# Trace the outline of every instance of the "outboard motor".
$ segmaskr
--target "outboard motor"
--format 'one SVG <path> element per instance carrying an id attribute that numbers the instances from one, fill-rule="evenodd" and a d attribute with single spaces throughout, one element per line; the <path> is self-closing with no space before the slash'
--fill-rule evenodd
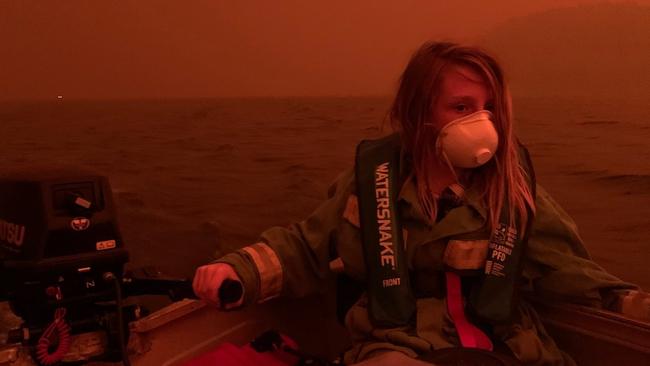
<path id="1" fill-rule="evenodd" d="M 12 311 L 23 320 L 22 328 L 9 336 L 9 341 L 20 341 L 34 347 L 38 361 L 47 365 L 58 361 L 69 346 L 71 334 L 90 332 L 99 329 L 108 330 L 104 353 L 114 360 L 121 359 L 120 337 L 125 337 L 121 305 L 119 301 L 124 264 L 129 260 L 118 227 L 109 181 L 103 176 L 58 171 L 40 172 L 36 174 L 18 173 L 0 177 L 0 300 L 7 300 Z"/>
<path id="2" fill-rule="evenodd" d="M 23 324 L 7 333 L 7 347 L 18 348 L 17 344 L 32 351 L 32 355 L 41 365 L 51 365 L 62 361 L 76 363 L 93 360 L 122 361 L 129 366 L 126 344 L 128 340 L 128 323 L 147 313 L 137 304 L 123 306 L 122 301 L 124 297 L 142 295 L 165 295 L 173 301 L 195 297 L 190 280 L 166 277 L 154 268 L 141 268 L 125 274 L 124 267 L 129 258 L 119 230 L 110 186 L 106 177 L 91 173 L 82 174 L 77 171 L 55 170 L 34 170 L 33 173 L 16 173 L 0 175 L 0 301 L 6 301 L 13 313 L 21 318 Z M 233 302 L 240 298 L 243 291 L 239 282 L 227 281 L 219 290 L 219 297 L 223 303 Z M 16 352 L 7 352 L 0 344 L 0 364 L 14 361 Z"/>
<path id="3" fill-rule="evenodd" d="M 124 247 L 117 225 L 110 187 L 106 178 L 99 176 L 55 176 L 0 178 L 0 258 L 2 262 L 2 286 L 14 312 L 29 325 L 42 323 L 44 319 L 50 317 L 55 308 L 67 304 L 81 305 L 101 300 L 112 299 L 113 287 L 101 278 L 107 271 L 121 278 L 124 264 L 128 261 L 128 254 Z"/>

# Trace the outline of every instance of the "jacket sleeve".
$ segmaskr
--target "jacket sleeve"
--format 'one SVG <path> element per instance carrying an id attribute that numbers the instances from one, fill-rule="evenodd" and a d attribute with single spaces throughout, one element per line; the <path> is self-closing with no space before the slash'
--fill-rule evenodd
<path id="1" fill-rule="evenodd" d="M 215 261 L 232 265 L 242 280 L 244 289 L 244 304 L 259 303 L 278 296 L 300 297 L 317 292 L 330 273 L 329 263 L 335 256 L 333 252 L 335 245 L 334 241 L 348 197 L 354 184 L 354 170 L 350 169 L 342 173 L 328 189 L 328 198 L 313 213 L 304 220 L 285 227 L 272 227 L 261 234 L 257 243 L 240 249 Z"/>
<path id="2" fill-rule="evenodd" d="M 528 243 L 526 258 L 524 262 L 524 277 L 531 281 L 535 292 L 544 298 L 549 298 L 616 310 L 620 297 L 637 286 L 627 283 L 608 273 L 591 259 L 580 237 L 575 223 L 571 218 L 553 199 L 546 190 L 538 185 L 536 198 L 537 212 L 532 227 Z"/>

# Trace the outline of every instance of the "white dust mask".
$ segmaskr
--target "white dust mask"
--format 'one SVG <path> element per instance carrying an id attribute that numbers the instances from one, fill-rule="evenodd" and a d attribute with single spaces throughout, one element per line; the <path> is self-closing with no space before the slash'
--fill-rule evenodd
<path id="1" fill-rule="evenodd" d="M 474 168 L 483 165 L 492 158 L 496 151 L 498 146 L 498 135 L 492 121 L 494 115 L 489 111 L 485 110 L 481 110 L 476 112 L 452 121 L 445 125 L 440 132 L 436 141 L 436 150 L 441 152 L 448 160 L 451 165 L 458 168 Z"/>

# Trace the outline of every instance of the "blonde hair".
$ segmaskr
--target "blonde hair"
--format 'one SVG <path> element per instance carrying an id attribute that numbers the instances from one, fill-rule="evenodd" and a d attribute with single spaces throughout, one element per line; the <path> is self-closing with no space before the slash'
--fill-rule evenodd
<path id="1" fill-rule="evenodd" d="M 400 133 L 403 149 L 413 164 L 413 174 L 417 183 L 419 200 L 426 214 L 433 220 L 437 214 L 436 198 L 431 192 L 431 181 L 436 178 L 428 174 L 428 168 L 438 155 L 432 142 L 436 140 L 438 130 L 422 127 L 432 123 L 433 109 L 440 91 L 443 72 L 448 65 L 459 65 L 471 67 L 485 78 L 494 98 L 493 121 L 499 136 L 499 146 L 493 159 L 484 165 L 475 169 L 470 173 L 471 183 L 478 185 L 482 200 L 488 211 L 488 225 L 493 232 L 499 221 L 504 202 L 508 203 L 510 225 L 514 224 L 514 218 L 518 216 L 520 220 L 520 228 L 524 230 L 529 219 L 527 205 L 535 212 L 534 198 L 527 182 L 527 173 L 521 165 L 517 143 L 513 130 L 512 102 L 502 69 L 494 58 L 481 49 L 447 42 L 427 42 L 414 53 L 400 78 L 399 87 L 388 115 L 393 129 Z"/>

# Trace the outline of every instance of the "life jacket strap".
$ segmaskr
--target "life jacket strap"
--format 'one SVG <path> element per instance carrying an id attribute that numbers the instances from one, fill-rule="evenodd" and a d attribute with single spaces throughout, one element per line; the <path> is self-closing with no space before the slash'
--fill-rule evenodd
<path id="1" fill-rule="evenodd" d="M 468 348 L 477 348 L 492 351 L 494 346 L 488 336 L 475 326 L 466 318 L 463 304 L 461 288 L 461 280 L 458 274 L 451 272 L 446 272 L 446 283 L 447 295 L 446 299 L 448 312 L 455 326 L 462 346 Z"/>

